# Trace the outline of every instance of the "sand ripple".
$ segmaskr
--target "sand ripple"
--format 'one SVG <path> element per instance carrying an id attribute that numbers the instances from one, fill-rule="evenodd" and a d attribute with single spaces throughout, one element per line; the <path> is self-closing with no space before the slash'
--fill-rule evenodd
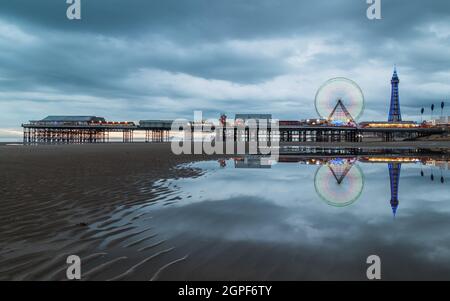
<path id="1" fill-rule="evenodd" d="M 195 176 L 200 172 L 184 165 L 174 168 L 178 164 L 192 159 L 169 156 L 168 146 L 142 147 L 133 145 L 134 152 L 123 152 L 124 146 L 111 149 L 105 146 L 41 146 L 34 148 L 9 146 L 7 150 L 0 148 L 0 179 L 2 196 L 0 202 L 0 280 L 66 280 L 66 256 L 79 255 L 82 262 L 82 280 L 155 280 L 169 267 L 188 258 L 183 251 L 171 246 L 169 241 L 152 224 L 152 208 L 156 204 L 166 205 L 180 200 L 177 190 L 166 185 L 166 179 Z"/>

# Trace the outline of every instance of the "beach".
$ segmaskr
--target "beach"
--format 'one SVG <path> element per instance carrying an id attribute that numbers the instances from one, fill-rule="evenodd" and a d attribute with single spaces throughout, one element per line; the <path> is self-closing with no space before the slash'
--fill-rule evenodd
<path id="1" fill-rule="evenodd" d="M 0 226 L 0 280 L 66 280 L 67 256 L 76 255 L 82 259 L 82 280 L 265 280 L 322 279 L 324 275 L 305 264 L 309 258 L 322 264 L 330 263 L 329 259 L 320 259 L 314 256 L 314 250 L 287 244 L 276 244 L 252 239 L 228 240 L 223 238 L 235 232 L 242 236 L 248 223 L 248 217 L 237 220 L 239 213 L 246 212 L 253 218 L 253 213 L 263 209 L 258 201 L 250 196 L 242 198 L 234 198 L 215 204 L 175 193 L 176 188 L 165 184 L 168 179 L 176 183 L 178 179 L 202 177 L 204 171 L 189 163 L 193 162 L 217 160 L 225 156 L 186 155 L 173 156 L 168 143 L 151 143 L 117 144 L 56 145 L 0 145 L 0 184 L 1 193 Z M 378 144 L 379 149 L 389 146 L 403 148 L 422 146 L 424 143 L 400 142 L 388 144 Z M 331 279 L 342 279 L 337 269 L 327 274 Z M 177 202 L 190 202 L 194 202 L 183 208 L 171 205 Z M 433 143 L 432 148 L 446 148 L 446 142 Z M 264 221 L 277 218 L 275 209 Z M 377 145 L 360 143 L 359 147 L 373 147 Z M 220 234 L 205 235 L 212 229 Z M 357 262 L 345 262 L 358 268 Z M 262 211 L 258 219 L 269 213 Z M 258 221 L 262 231 L 266 225 Z M 196 230 L 188 232 L 188 224 Z M 341 147 L 355 147 L 352 143 Z M 161 231 L 166 228 L 167 238 Z M 172 230 L 175 234 L 168 239 Z M 347 279 L 354 279 L 352 274 Z"/>
<path id="2" fill-rule="evenodd" d="M 48 280 L 65 278 L 65 258 L 72 253 L 87 258 L 87 262 L 107 256 L 102 265 L 109 260 L 108 254 L 98 252 L 98 246 L 107 238 L 124 229 L 124 227 L 110 227 L 103 225 L 94 231 L 89 226 L 107 219 L 119 206 L 124 211 L 130 207 L 145 203 L 153 197 L 151 189 L 152 182 L 170 177 L 193 177 L 199 172 L 188 168 L 174 169 L 176 165 L 205 158 L 201 155 L 193 156 L 173 156 L 170 150 L 170 144 L 154 143 L 155 144 L 51 145 L 27 146 L 4 144 L 0 146 L 0 180 L 1 186 L 0 235 L 0 280 Z M 116 275 L 113 270 L 110 274 L 102 275 L 101 280 Z M 117 260 L 123 257 L 118 255 L 110 260 Z M 126 235 L 132 235 L 136 233 L 130 232 Z"/>

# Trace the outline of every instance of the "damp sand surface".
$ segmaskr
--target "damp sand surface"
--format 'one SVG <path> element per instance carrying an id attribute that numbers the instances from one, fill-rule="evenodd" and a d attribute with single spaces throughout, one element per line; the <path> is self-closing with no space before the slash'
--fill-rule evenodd
<path id="1" fill-rule="evenodd" d="M 0 150 L 0 280 L 65 280 L 66 257 L 73 254 L 82 258 L 83 279 L 106 280 L 111 278 L 149 280 L 159 275 L 165 266 L 184 260 L 186 253 L 165 241 L 151 224 L 152 214 L 142 212 L 142 208 L 150 206 L 157 200 L 159 195 L 165 195 L 165 190 L 155 191 L 151 185 L 156 181 L 163 181 L 168 178 L 197 177 L 200 171 L 189 167 L 177 168 L 180 164 L 205 159 L 205 156 L 174 156 L 170 149 L 170 144 L 154 143 L 148 144 L 43 145 L 26 146 L 1 144 Z M 139 219 L 140 223 L 132 222 Z"/>
<path id="2" fill-rule="evenodd" d="M 82 259 L 82 280 L 366 280 L 367 256 L 375 254 L 382 258 L 384 280 L 409 280 L 450 279 L 450 204 L 448 199 L 450 178 L 446 155 L 415 162 L 407 160 L 402 165 L 356 161 L 347 169 L 340 162 L 334 162 L 333 173 L 328 165 L 304 164 L 300 162 L 280 163 L 268 168 L 256 168 L 253 161 L 236 161 L 231 158 L 197 155 L 173 156 L 168 143 L 135 144 L 51 145 L 0 145 L 0 280 L 66 280 L 66 256 L 77 255 Z M 390 175 L 394 169 L 399 174 L 396 195 L 399 201 L 395 218 L 392 211 Z M 342 176 L 341 184 L 336 183 L 336 174 Z"/>

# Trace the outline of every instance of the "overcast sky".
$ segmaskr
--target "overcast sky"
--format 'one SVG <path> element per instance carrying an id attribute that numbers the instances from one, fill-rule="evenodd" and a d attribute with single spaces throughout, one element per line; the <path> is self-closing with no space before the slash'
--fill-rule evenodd
<path id="1" fill-rule="evenodd" d="M 317 0 L 311 1 L 289 0 L 150 0 L 82 0 L 82 21 L 69 21 L 66 17 L 66 0 L 0 0 L 0 137 L 6 137 L 20 130 L 20 124 L 30 119 L 39 119 L 52 114 L 103 116 L 110 120 L 123 120 L 193 118 L 193 110 L 202 110 L 207 118 L 217 118 L 221 111 L 233 117 L 236 112 L 272 113 L 278 119 L 295 119 L 315 117 L 314 96 L 319 86 L 329 78 L 340 76 L 351 78 L 361 86 L 366 98 L 366 109 L 361 120 L 386 120 L 390 96 L 390 80 L 395 63 L 400 77 L 400 97 L 403 120 L 416 118 L 421 107 L 447 100 L 450 108 L 450 0 L 382 0 L 382 20 L 369 21 L 366 16 L 366 0 Z"/>

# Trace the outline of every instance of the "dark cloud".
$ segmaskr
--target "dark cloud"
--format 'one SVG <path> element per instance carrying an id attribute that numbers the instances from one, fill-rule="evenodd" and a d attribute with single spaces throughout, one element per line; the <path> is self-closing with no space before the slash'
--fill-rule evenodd
<path id="1" fill-rule="evenodd" d="M 385 119 L 390 92 L 389 83 L 392 67 L 396 62 L 400 73 L 402 111 L 406 118 L 416 118 L 420 107 L 445 98 L 450 94 L 450 73 L 447 63 L 450 59 L 450 2 L 442 0 L 426 4 L 422 1 L 382 1 L 383 20 L 370 22 L 365 15 L 366 1 L 268 1 L 209 1 L 203 0 L 181 1 L 122 1 L 118 0 L 82 1 L 82 21 L 68 21 L 65 15 L 66 1 L 52 0 L 31 1 L 15 0 L 3 5 L 0 14 L 0 103 L 4 109 L 0 128 L 18 128 L 21 122 L 51 114 L 94 114 L 123 119 L 190 117 L 193 110 L 202 110 L 212 118 L 222 111 L 232 114 L 239 111 L 272 112 L 279 118 L 303 118 L 316 115 L 312 105 L 316 89 L 328 78 L 338 76 L 350 77 L 359 83 L 365 92 L 367 109 L 363 119 Z"/>

